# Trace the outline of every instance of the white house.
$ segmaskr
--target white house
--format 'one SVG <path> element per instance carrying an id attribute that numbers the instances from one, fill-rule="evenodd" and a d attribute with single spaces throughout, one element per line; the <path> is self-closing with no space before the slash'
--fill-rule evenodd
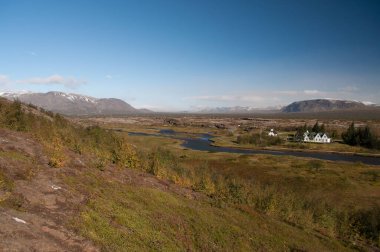
<path id="1" fill-rule="evenodd" d="M 315 133 L 313 132 L 309 133 L 309 131 L 306 131 L 303 136 L 304 137 L 303 141 L 306 142 L 323 143 L 331 143 L 331 137 L 330 139 L 326 133 Z"/>
<path id="2" fill-rule="evenodd" d="M 277 132 L 273 131 L 275 130 L 273 129 L 272 128 L 268 134 L 268 136 L 277 136 Z"/>

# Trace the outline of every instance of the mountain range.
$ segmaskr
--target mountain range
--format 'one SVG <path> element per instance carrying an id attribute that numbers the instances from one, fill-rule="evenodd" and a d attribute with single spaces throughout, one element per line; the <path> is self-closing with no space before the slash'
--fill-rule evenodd
<path id="1" fill-rule="evenodd" d="M 135 114 L 151 112 L 151 111 L 144 109 L 137 109 L 131 106 L 131 105 L 120 99 L 112 98 L 94 98 L 94 97 L 77 94 L 52 91 L 53 92 L 41 93 L 24 92 L 16 93 L 7 92 L 3 93 L 0 93 L 1 96 L 10 100 L 19 100 L 24 103 L 31 104 L 43 108 L 43 109 L 66 115 L 114 115 Z"/>
<path id="2" fill-rule="evenodd" d="M 197 113 L 210 114 L 238 114 L 257 113 L 274 113 L 279 112 L 279 111 L 282 107 L 283 106 L 278 106 L 262 108 L 257 108 L 246 106 L 236 106 L 232 107 L 226 107 L 206 108 L 197 111 Z"/>
<path id="3" fill-rule="evenodd" d="M 370 109 L 377 108 L 376 104 L 365 102 L 353 101 L 345 100 L 323 99 L 315 99 L 311 100 L 307 100 L 294 102 L 286 106 L 278 106 L 263 108 L 244 107 L 240 106 L 228 107 L 224 107 L 208 108 L 197 111 L 197 113 L 212 114 L 245 114 L 254 113 L 258 114 L 279 113 L 311 113 L 331 111 L 352 110 Z"/>
<path id="4" fill-rule="evenodd" d="M 0 93 L 1 96 L 10 100 L 18 99 L 22 102 L 40 107 L 47 110 L 66 115 L 74 116 L 93 115 L 122 115 L 148 113 L 152 113 L 152 111 L 145 109 L 137 109 L 121 99 L 111 98 L 98 98 L 77 94 L 52 91 L 45 93 L 21 92 L 6 92 Z M 346 110 L 357 110 L 379 108 L 377 105 L 371 103 L 345 100 L 323 99 L 315 99 L 311 100 L 307 100 L 294 102 L 286 106 L 276 106 L 264 108 L 257 108 L 245 106 L 206 108 L 196 111 L 194 113 L 209 114 L 249 114 L 253 113 L 257 114 L 280 113 L 309 113 Z"/>

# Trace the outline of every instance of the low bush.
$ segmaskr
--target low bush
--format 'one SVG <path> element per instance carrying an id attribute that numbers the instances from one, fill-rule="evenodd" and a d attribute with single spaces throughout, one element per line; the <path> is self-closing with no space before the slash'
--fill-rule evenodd
<path id="1" fill-rule="evenodd" d="M 255 134 L 247 134 L 239 135 L 237 138 L 236 142 L 239 144 L 251 144 L 257 146 L 266 146 L 279 145 L 283 143 L 284 142 L 280 137 L 276 136 L 277 137 L 271 136 L 269 136 L 265 134 L 261 134 L 257 133 Z"/>
<path id="2" fill-rule="evenodd" d="M 304 229 L 312 229 L 334 238 L 340 239 L 349 243 L 361 242 L 365 241 L 375 246 L 379 246 L 378 242 L 380 238 L 379 233 L 380 214 L 378 205 L 368 209 L 357 209 L 353 208 L 347 210 L 337 209 L 330 205 L 320 198 L 307 197 L 302 193 L 293 190 L 288 187 L 280 186 L 275 183 L 263 184 L 257 180 L 238 178 L 234 176 L 224 176 L 220 174 L 207 162 L 194 162 L 190 171 L 184 167 L 181 157 L 177 157 L 174 153 L 162 148 L 159 148 L 151 153 L 139 153 L 141 161 L 149 157 L 151 162 L 142 168 L 158 177 L 168 179 L 183 185 L 182 181 L 186 181 L 186 185 L 209 196 L 215 206 L 224 207 L 226 204 L 238 207 L 247 206 L 252 209 L 282 220 L 293 225 L 301 227 Z M 301 166 L 309 169 L 313 172 L 320 172 L 324 167 L 324 163 L 318 160 L 310 160 Z M 177 180 L 172 180 L 173 176 Z"/>
<path id="3" fill-rule="evenodd" d="M 41 143 L 42 143 L 49 157 L 49 165 L 52 167 L 63 167 L 67 161 L 68 157 L 66 153 L 69 150 L 79 154 L 93 155 L 95 160 L 97 160 L 105 166 L 110 163 L 114 163 L 121 167 L 126 167 L 135 168 L 138 164 L 137 154 L 134 148 L 126 142 L 126 140 L 115 133 L 104 129 L 97 126 L 85 127 L 71 123 L 61 115 L 46 111 L 42 109 L 31 112 L 30 110 L 34 106 L 26 106 L 18 101 L 11 102 L 1 98 L 0 103 L 0 127 L 7 128 L 13 130 L 28 132 Z"/>

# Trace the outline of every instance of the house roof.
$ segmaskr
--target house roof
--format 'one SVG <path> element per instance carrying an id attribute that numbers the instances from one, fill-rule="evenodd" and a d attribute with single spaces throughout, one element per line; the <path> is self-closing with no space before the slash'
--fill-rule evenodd
<path id="1" fill-rule="evenodd" d="M 328 138 L 328 134 L 323 132 L 317 132 L 319 133 L 314 132 L 310 132 L 306 131 L 304 134 L 305 136 L 305 134 L 310 137 L 314 137 L 318 135 L 316 134 L 318 134 L 322 137 L 325 133 Z"/>
<path id="2" fill-rule="evenodd" d="M 310 132 L 312 133 L 309 133 L 308 137 L 309 135 L 309 138 L 315 138 L 316 135 L 318 135 L 314 132 Z"/>
<path id="3" fill-rule="evenodd" d="M 325 134 L 328 139 L 329 137 L 327 133 L 319 132 L 320 133 L 312 132 L 309 133 L 307 132 L 304 133 L 304 138 L 307 137 L 311 140 L 316 138 L 319 134 L 319 136 L 321 139 Z"/>

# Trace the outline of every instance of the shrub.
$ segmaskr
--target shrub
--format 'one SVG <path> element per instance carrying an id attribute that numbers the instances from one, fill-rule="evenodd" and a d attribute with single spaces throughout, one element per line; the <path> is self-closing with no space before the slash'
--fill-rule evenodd
<path id="1" fill-rule="evenodd" d="M 22 106 L 20 101 L 17 100 L 7 106 L 2 106 L 3 112 L 2 110 L 3 115 L 2 118 L 3 124 L 8 128 L 13 130 L 22 131 L 26 131 L 28 128 L 27 122 L 27 118 L 26 114 L 22 111 Z"/>
<path id="2" fill-rule="evenodd" d="M 283 143 L 283 140 L 279 137 L 278 136 L 276 137 L 269 136 L 263 133 L 264 134 L 255 133 L 257 134 L 247 134 L 239 135 L 237 138 L 237 143 L 240 144 L 251 144 L 257 146 L 266 146 L 279 145 Z"/>
<path id="3" fill-rule="evenodd" d="M 85 127 L 71 123 L 65 118 L 59 114 L 55 114 L 40 108 L 40 112 L 45 114 L 45 116 L 39 116 L 30 112 L 33 106 L 27 107 L 18 101 L 12 102 L 5 100 L 0 100 L 0 127 L 4 127 L 9 129 L 29 132 L 44 146 L 49 158 L 48 164 L 52 167 L 60 167 L 64 165 L 68 158 L 64 153 L 69 149 L 79 154 L 85 153 L 94 156 L 94 160 L 97 160 L 105 166 L 110 162 L 114 162 L 121 167 L 128 167 L 135 168 L 139 163 L 135 150 L 126 140 L 118 136 L 114 133 L 101 128 L 97 126 Z"/>
<path id="4" fill-rule="evenodd" d="M 135 150 L 131 145 L 127 143 L 125 139 L 121 139 L 114 140 L 116 141 L 116 145 L 111 151 L 111 158 L 112 162 L 119 165 L 120 167 L 135 168 L 138 166 L 139 162 L 136 151 Z"/>

